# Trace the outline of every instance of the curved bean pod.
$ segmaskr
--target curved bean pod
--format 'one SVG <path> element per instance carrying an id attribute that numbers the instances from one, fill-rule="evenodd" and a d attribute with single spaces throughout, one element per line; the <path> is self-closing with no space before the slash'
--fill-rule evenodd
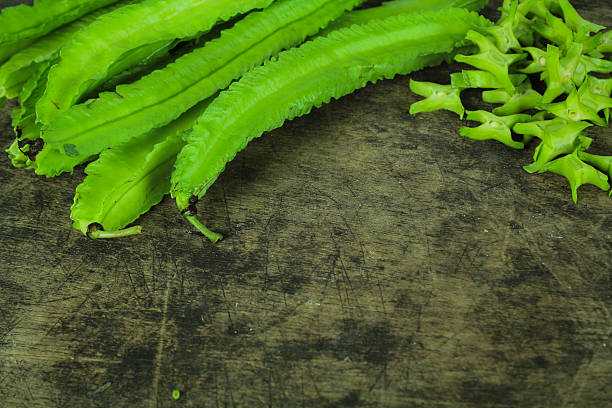
<path id="1" fill-rule="evenodd" d="M 96 10 L 70 23 L 56 29 L 13 55 L 5 62 L 0 67 L 0 97 L 14 98 L 18 96 L 24 83 L 32 76 L 34 75 L 39 65 L 56 57 L 59 49 L 69 41 L 75 33 L 90 24 L 103 14 L 107 13 L 117 8 L 133 2 L 135 0 L 124 0 L 107 7 Z"/>
<path id="2" fill-rule="evenodd" d="M 182 137 L 182 132 L 192 127 L 209 103 L 209 99 L 195 106 L 169 125 L 154 130 L 118 147 L 104 151 L 97 160 L 88 165 L 85 171 L 87 176 L 77 188 L 71 212 L 74 227 L 91 238 L 113 238 L 133 235 L 140 232 L 140 226 L 124 228 L 163 199 L 170 190 L 170 178 L 176 156 L 184 144 Z"/>
<path id="3" fill-rule="evenodd" d="M 298 44 L 345 11 L 359 4 L 363 0 L 282 0 L 261 11 L 253 12 L 204 46 L 180 58 L 163 69 L 156 71 L 134 83 L 117 87 L 114 93 L 102 93 L 99 98 L 73 107 L 55 118 L 44 130 L 43 138 L 48 146 L 68 156 L 86 158 L 90 155 L 124 142 L 153 128 L 165 125 L 201 100 L 228 86 L 230 82 L 248 70 L 284 49 Z M 70 166 L 52 165 L 58 171 L 72 171 Z"/>
<path id="4" fill-rule="evenodd" d="M 3 9 L 0 15 L 0 61 L 2 61 L 29 44 L 34 40 L 69 22 L 73 21 L 90 12 L 119 1 L 117 0 L 35 0 L 33 6 L 21 5 Z"/>
<path id="5" fill-rule="evenodd" d="M 161 47 L 164 42 L 171 42 L 177 39 L 193 38 L 208 31 L 219 21 L 225 21 L 238 14 L 242 14 L 257 8 L 264 8 L 271 4 L 273 0 L 150 0 L 140 3 L 126 6 L 105 15 L 92 24 L 77 33 L 70 42 L 60 51 L 61 61 L 50 70 L 47 88 L 44 95 L 37 104 L 37 120 L 48 125 L 52 119 L 75 104 L 85 95 L 108 79 L 110 67 L 123 56 L 157 44 Z"/>
<path id="6" fill-rule="evenodd" d="M 371 82 L 441 63 L 463 40 L 470 29 L 488 24 L 487 20 L 475 13 L 462 9 L 445 9 L 390 17 L 383 20 L 376 20 L 362 26 L 354 26 L 331 33 L 328 37 L 320 37 L 299 47 L 283 52 L 278 59 L 250 71 L 213 101 L 186 139 L 187 144 L 179 154 L 172 177 L 172 194 L 182 215 L 212 241 L 217 237 L 194 217 L 194 205 L 214 182 L 230 160 L 254 138 L 261 136 L 263 132 L 279 127 L 287 120 L 309 113 L 313 107 L 318 107 L 334 98 L 339 98 Z"/>
<path id="7" fill-rule="evenodd" d="M 445 8 L 464 8 L 471 11 L 478 11 L 485 7 L 489 0 L 391 0 L 384 2 L 381 6 L 357 10 L 345 14 L 336 19 L 316 36 L 326 36 L 332 31 L 343 28 L 349 27 L 354 24 L 359 25 L 365 24 L 374 19 L 382 19 L 396 15 L 427 10 L 437 10 Z"/>

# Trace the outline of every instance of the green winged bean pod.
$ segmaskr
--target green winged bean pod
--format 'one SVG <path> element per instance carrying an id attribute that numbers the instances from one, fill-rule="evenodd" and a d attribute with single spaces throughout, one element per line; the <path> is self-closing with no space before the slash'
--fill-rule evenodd
<path id="1" fill-rule="evenodd" d="M 208 31 L 219 21 L 224 21 L 257 8 L 264 8 L 271 4 L 272 0 L 148 0 L 143 2 L 126 6 L 107 14 L 76 34 L 68 44 L 62 48 L 60 61 L 50 71 L 46 91 L 37 104 L 37 119 L 44 124 L 49 124 L 53 118 L 69 108 L 111 76 L 109 70 L 115 64 L 120 63 L 122 57 L 138 54 L 144 48 L 147 55 L 157 47 L 161 48 L 178 39 L 194 38 Z"/>
<path id="2" fill-rule="evenodd" d="M 284 49 L 299 44 L 307 37 L 314 34 L 330 21 L 360 3 L 363 0 L 280 0 L 263 10 L 251 13 L 228 30 L 223 31 L 218 39 L 213 40 L 165 67 L 150 74 L 131 84 L 118 86 L 114 92 L 101 94 L 99 98 L 74 106 L 58 116 L 44 129 L 45 149 L 55 150 L 70 157 L 65 159 L 56 154 L 40 160 L 38 173 L 50 176 L 66 171 L 71 171 L 76 157 L 83 161 L 91 155 L 128 140 L 151 129 L 170 122 L 199 101 L 212 95 L 248 70 Z"/>
<path id="3" fill-rule="evenodd" d="M 3 9 L 0 15 L 0 62 L 1 62 L 30 44 L 36 39 L 67 23 L 73 21 L 90 12 L 117 2 L 117 0 L 35 0 L 32 6 L 20 5 Z"/>
<path id="4" fill-rule="evenodd" d="M 170 192 L 170 178 L 177 155 L 184 144 L 182 133 L 192 127 L 197 119 L 204 111 L 212 98 L 209 98 L 186 112 L 179 118 L 168 125 L 148 132 L 126 143 L 101 153 L 98 159 L 88 165 L 85 171 L 87 175 L 83 182 L 77 187 L 74 202 L 71 208 L 71 218 L 74 222 L 73 226 L 91 238 L 115 238 L 137 234 L 141 230 L 139 226 L 127 228 L 125 227 L 162 200 L 164 196 Z"/>
<path id="5" fill-rule="evenodd" d="M 337 29 L 349 27 L 354 24 L 361 25 L 376 19 L 382 19 L 396 15 L 422 11 L 425 10 L 437 10 L 445 8 L 464 8 L 471 11 L 478 11 L 485 7 L 489 0 L 391 0 L 383 2 L 380 6 L 357 10 L 343 14 L 332 22 L 316 36 L 326 36 L 332 31 Z"/>
<path id="6" fill-rule="evenodd" d="M 299 47 L 281 53 L 277 61 L 272 61 L 250 71 L 213 101 L 186 139 L 187 143 L 179 155 L 172 178 L 172 193 L 183 216 L 212 241 L 219 237 L 206 228 L 195 216 L 195 204 L 214 182 L 230 160 L 254 138 L 261 136 L 263 132 L 279 127 L 286 121 L 305 114 L 334 98 L 339 98 L 369 83 L 440 63 L 463 41 L 468 30 L 486 24 L 486 19 L 462 9 L 446 9 L 397 16 L 332 32 L 326 37 L 319 37 Z"/>
<path id="7" fill-rule="evenodd" d="M 72 22 L 54 30 L 13 55 L 6 61 L 0 65 L 0 97 L 14 98 L 18 96 L 24 84 L 30 77 L 34 75 L 39 65 L 56 58 L 59 49 L 69 41 L 75 33 L 95 21 L 98 17 L 115 9 L 134 2 L 134 0 L 127 0 L 117 2 L 110 6 L 98 9 Z"/>

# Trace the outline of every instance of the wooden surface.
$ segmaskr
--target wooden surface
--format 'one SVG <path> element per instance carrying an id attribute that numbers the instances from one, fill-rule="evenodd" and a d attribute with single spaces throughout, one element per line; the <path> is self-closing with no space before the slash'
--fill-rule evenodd
<path id="1" fill-rule="evenodd" d="M 11 167 L 5 155 L 0 155 L 0 407 L 612 407 L 612 267 L 612 200 L 594 187 L 582 187 L 578 205 L 573 205 L 566 180 L 554 175 L 529 175 L 520 168 L 529 163 L 533 150 L 514 151 L 499 144 L 466 140 L 456 134 L 461 122 L 449 112 L 409 116 L 408 106 L 418 99 L 408 91 L 409 78 L 403 77 L 368 87 L 264 136 L 238 155 L 198 207 L 204 219 L 227 238 L 215 246 L 197 234 L 178 216 L 172 201 L 166 200 L 138 222 L 145 228 L 142 236 L 114 241 L 91 241 L 72 229 L 68 214 L 74 190 L 83 173 L 46 180 Z M 588 19 L 612 27 L 612 8 L 608 0 L 574 2 Z M 611 130 L 593 130 L 593 152 L 612 154 Z M 456 67 L 440 67 L 415 74 L 416 79 L 445 81 Z M 0 115 L 0 144 L 7 147 L 11 140 L 8 106 Z M 170 395 L 175 388 L 183 393 L 177 402 Z"/>

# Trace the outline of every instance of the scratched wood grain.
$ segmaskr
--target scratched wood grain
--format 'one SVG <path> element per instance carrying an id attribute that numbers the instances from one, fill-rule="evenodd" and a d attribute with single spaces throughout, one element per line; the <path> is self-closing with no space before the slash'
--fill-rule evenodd
<path id="1" fill-rule="evenodd" d="M 5 155 L 0 155 L 0 406 L 8 407 L 603 407 L 612 405 L 612 273 L 612 203 L 605 193 L 583 186 L 577 206 L 572 203 L 566 180 L 554 175 L 529 175 L 520 168 L 529 162 L 533 147 L 522 153 L 494 143 L 473 142 L 457 136 L 461 122 L 448 112 L 408 116 L 408 106 L 417 99 L 409 90 L 407 76 L 373 85 L 320 109 L 256 140 L 231 163 L 198 208 L 208 224 L 226 235 L 218 245 L 208 243 L 181 220 L 169 199 L 141 219 L 144 235 L 117 241 L 90 241 L 71 228 L 68 209 L 83 170 L 50 181 L 11 167 Z M 587 18 L 612 27 L 612 7 L 607 0 L 574 2 Z M 593 130 L 594 152 L 612 153 L 611 130 Z M 414 74 L 417 79 L 444 81 L 456 67 L 441 67 Z M 9 105 L 0 114 L 0 144 L 10 144 Z M 175 388 L 183 393 L 178 401 L 170 396 Z M 485 14 L 495 16 L 493 6 Z"/>

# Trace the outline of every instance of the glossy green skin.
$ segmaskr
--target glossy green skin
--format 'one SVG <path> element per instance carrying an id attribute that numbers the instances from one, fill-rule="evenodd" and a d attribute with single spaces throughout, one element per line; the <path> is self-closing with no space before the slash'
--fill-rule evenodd
<path id="1" fill-rule="evenodd" d="M 311 109 L 350 93 L 370 82 L 403 74 L 442 62 L 464 38 L 469 29 L 486 24 L 486 19 L 462 9 L 447 9 L 436 12 L 432 11 L 396 16 L 336 31 L 325 37 L 320 37 L 297 48 L 281 53 L 277 61 L 272 61 L 247 73 L 211 104 L 187 138 L 188 143 L 180 153 L 172 179 L 172 194 L 184 215 L 191 218 L 190 199 L 201 197 L 217 178 L 227 163 L 254 138 L 269 130 L 279 127 L 287 120 L 309 113 Z"/>
<path id="2" fill-rule="evenodd" d="M 46 125 L 62 112 L 67 110 L 89 92 L 101 84 L 112 75 L 111 67 L 125 56 L 148 47 L 162 46 L 177 39 L 193 38 L 206 32 L 219 21 L 225 21 L 236 15 L 245 13 L 253 9 L 267 7 L 273 0 L 146 0 L 141 3 L 126 6 L 106 15 L 76 34 L 69 43 L 60 51 L 61 59 L 50 71 L 46 92 L 37 105 L 37 120 Z"/>
<path id="3" fill-rule="evenodd" d="M 212 95 L 251 68 L 260 64 L 283 49 L 297 45 L 310 35 L 314 34 L 333 19 L 362 2 L 362 0 L 280 0 L 264 10 L 251 13 L 231 28 L 222 32 L 221 36 L 164 68 L 154 72 L 131 84 L 118 86 L 115 92 L 101 94 L 99 98 L 73 107 L 57 117 L 45 129 L 43 137 L 49 148 L 53 148 L 72 157 L 80 156 L 84 159 L 105 149 L 127 141 L 155 127 L 163 126 L 200 101 Z M 40 164 L 53 169 L 49 174 L 59 171 L 72 171 L 71 167 L 60 164 Z"/>
<path id="4" fill-rule="evenodd" d="M 211 98 L 200 103 L 167 126 L 150 131 L 124 144 L 101 153 L 98 159 L 87 166 L 86 171 L 87 177 L 77 188 L 71 211 L 71 218 L 74 222 L 73 226 L 84 234 L 94 238 L 111 238 L 125 236 L 140 232 L 139 227 L 123 229 L 160 201 L 170 190 L 170 177 L 177 154 L 183 146 L 182 132 L 192 127 L 208 105 Z"/>
<path id="5" fill-rule="evenodd" d="M 114 3 L 120 0 L 35 0 L 33 6 L 21 5 L 3 9 L 0 15 L 0 61 L 2 61 L 29 44 L 34 40 L 69 22 L 73 21 L 90 12 Z"/>
<path id="6" fill-rule="evenodd" d="M 335 20 L 327 27 L 318 34 L 318 36 L 325 36 L 334 30 L 349 27 L 354 24 L 360 25 L 365 24 L 374 19 L 382 19 L 396 15 L 423 11 L 424 10 L 439 10 L 445 8 L 464 8 L 471 11 L 478 11 L 485 7 L 489 0 L 429 0 L 425 1 L 421 0 L 391 0 L 383 3 L 378 7 L 362 9 L 346 13 Z"/>
<path id="7" fill-rule="evenodd" d="M 130 0 L 124 0 L 116 3 L 108 7 L 98 9 L 64 26 L 58 28 L 11 56 L 7 61 L 0 65 L 0 97 L 14 98 L 18 96 L 25 82 L 36 73 L 37 68 L 43 63 L 56 57 L 59 49 L 69 41 L 75 33 L 90 24 L 103 14 L 107 13 L 117 8 L 133 2 Z"/>

